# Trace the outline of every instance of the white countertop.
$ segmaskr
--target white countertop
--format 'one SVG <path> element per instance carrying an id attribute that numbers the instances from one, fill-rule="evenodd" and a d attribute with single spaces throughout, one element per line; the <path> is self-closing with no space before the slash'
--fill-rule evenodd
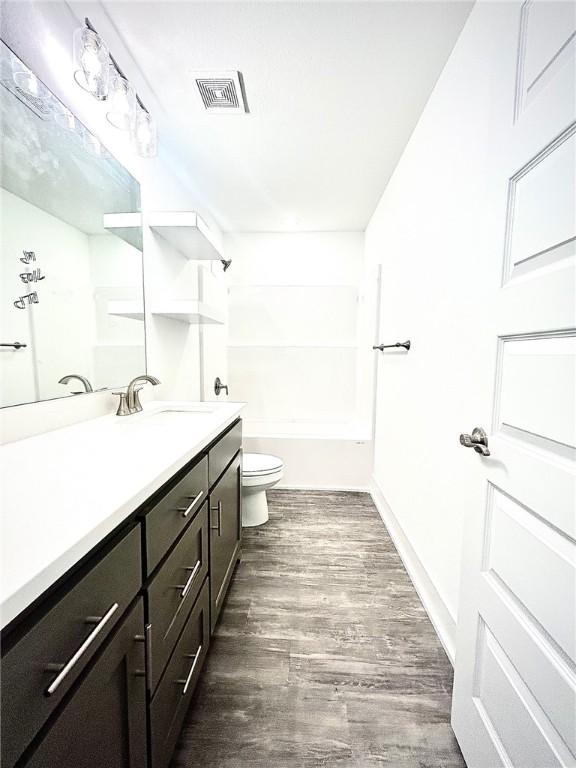
<path id="1" fill-rule="evenodd" d="M 16 442 L 0 447 L 0 499 L 1 511 L 0 534 L 0 627 L 4 627 L 130 515 L 141 504 L 238 417 L 244 405 L 240 403 L 155 402 L 145 405 L 143 413 L 124 417 L 109 415 Z M 199 409 L 197 413 L 177 413 L 178 409 L 189 411 Z"/>

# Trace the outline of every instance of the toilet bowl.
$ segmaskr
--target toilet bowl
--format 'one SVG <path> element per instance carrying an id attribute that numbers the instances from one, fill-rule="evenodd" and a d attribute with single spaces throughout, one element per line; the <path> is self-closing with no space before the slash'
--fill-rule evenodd
<path id="1" fill-rule="evenodd" d="M 244 453 L 243 458 L 242 483 L 242 524 L 245 528 L 260 525 L 268 521 L 268 505 L 266 495 L 266 491 L 278 483 L 282 477 L 284 465 L 281 459 L 275 456 L 255 453 Z"/>

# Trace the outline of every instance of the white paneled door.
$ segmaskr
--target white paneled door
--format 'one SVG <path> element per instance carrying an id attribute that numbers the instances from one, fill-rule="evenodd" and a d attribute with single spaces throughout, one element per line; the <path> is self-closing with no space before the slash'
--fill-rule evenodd
<path id="1" fill-rule="evenodd" d="M 480 462 L 485 490 L 483 508 L 469 511 L 462 576 L 452 722 L 469 768 L 547 768 L 576 765 L 576 258 L 576 81 L 576 4 L 530 0 L 522 4 L 499 4 L 492 48 L 486 58 L 492 68 L 494 108 L 488 142 L 487 173 L 491 185 L 487 192 L 487 215 L 501 230 L 501 246 L 485 257 L 500 260 L 502 279 L 492 294 L 475 298 L 483 329 L 493 337 L 495 357 L 493 424 L 463 425 L 470 433 L 476 425 L 486 428 L 490 457 L 470 452 L 470 460 Z"/>

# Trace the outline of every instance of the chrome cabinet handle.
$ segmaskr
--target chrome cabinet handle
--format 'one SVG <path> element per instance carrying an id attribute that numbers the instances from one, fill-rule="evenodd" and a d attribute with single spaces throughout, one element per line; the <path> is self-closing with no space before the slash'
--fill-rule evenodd
<path id="1" fill-rule="evenodd" d="M 145 634 L 143 635 L 137 634 L 134 639 L 145 643 L 145 665 L 148 672 L 143 674 L 147 679 L 146 684 L 147 690 L 151 691 L 152 667 L 152 648 L 151 641 L 152 637 L 151 633 L 152 627 L 152 623 L 145 624 Z M 137 672 L 138 677 L 143 675 L 141 673 Z"/>
<path id="2" fill-rule="evenodd" d="M 193 662 L 187 676 L 185 680 L 177 680 L 177 683 L 183 685 L 182 695 L 185 695 L 187 691 L 189 686 L 202 649 L 202 645 L 200 645 L 197 651 L 194 655 L 188 654 L 185 656 L 188 658 L 193 658 Z"/>
<path id="3" fill-rule="evenodd" d="M 189 496 L 184 498 L 192 498 L 191 503 L 186 507 L 177 508 L 177 511 L 181 512 L 183 519 L 187 517 L 192 509 L 203 496 L 205 491 L 201 490 L 196 496 L 192 497 Z"/>
<path id="4" fill-rule="evenodd" d="M 221 520 L 222 506 L 222 502 L 220 499 L 217 503 L 217 507 L 211 507 L 211 511 L 217 511 L 218 516 L 217 521 L 218 519 L 217 525 L 211 525 L 211 530 L 218 530 L 218 536 L 222 535 L 221 534 Z"/>
<path id="5" fill-rule="evenodd" d="M 152 689 L 152 623 L 145 624 L 145 652 L 147 671 L 147 687 L 150 692 Z"/>
<path id="6" fill-rule="evenodd" d="M 181 599 L 185 598 L 189 591 L 193 581 L 201 565 L 201 561 L 198 560 L 192 570 L 192 572 L 184 585 L 176 585 L 176 588 L 182 590 L 180 595 Z M 188 567 L 186 570 L 190 570 Z"/>
<path id="7" fill-rule="evenodd" d="M 73 655 L 62 667 L 59 673 L 45 691 L 45 696 L 50 696 L 54 694 L 60 685 L 73 668 L 104 628 L 119 607 L 119 603 L 114 603 L 108 610 L 103 617 L 101 617 L 98 623 Z"/>
<path id="8" fill-rule="evenodd" d="M 490 456 L 490 452 L 488 448 L 488 439 L 486 433 L 482 428 L 476 427 L 473 430 L 471 435 L 466 433 L 460 434 L 460 444 L 468 448 L 472 447 L 478 453 L 484 456 Z"/>

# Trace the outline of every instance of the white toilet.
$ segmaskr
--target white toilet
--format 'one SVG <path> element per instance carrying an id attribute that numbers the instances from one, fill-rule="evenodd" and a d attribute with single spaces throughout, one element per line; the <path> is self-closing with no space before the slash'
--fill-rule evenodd
<path id="1" fill-rule="evenodd" d="M 268 505 L 266 495 L 266 491 L 278 483 L 283 475 L 283 461 L 275 456 L 256 453 L 243 453 L 242 487 L 242 524 L 245 528 L 260 525 L 268 521 Z"/>

